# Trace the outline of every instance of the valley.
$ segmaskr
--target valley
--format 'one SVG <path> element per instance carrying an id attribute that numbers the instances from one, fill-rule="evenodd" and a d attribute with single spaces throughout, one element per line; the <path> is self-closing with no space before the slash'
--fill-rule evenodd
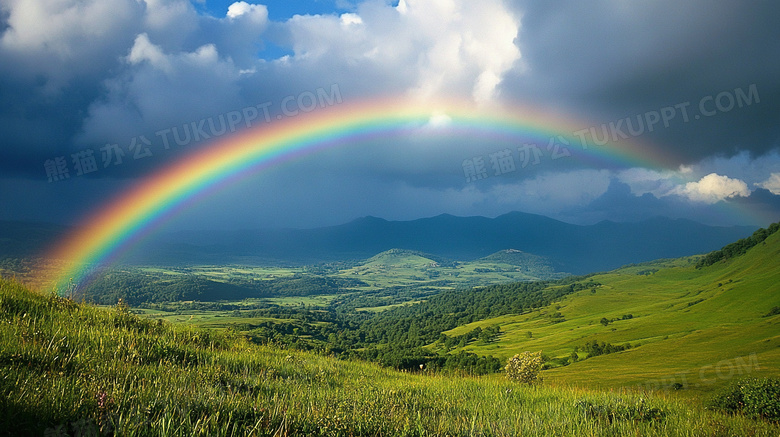
<path id="1" fill-rule="evenodd" d="M 195 266 L 184 268 L 135 267 L 123 270 L 128 288 L 135 284 L 128 278 L 150 278 L 152 288 L 181 281 L 191 289 L 191 281 L 199 281 L 202 290 L 197 295 L 139 300 L 139 296 L 113 294 L 108 298 L 98 290 L 117 286 L 97 280 L 80 298 L 107 305 L 121 296 L 139 315 L 195 326 L 239 332 L 263 344 L 278 344 L 377 361 L 400 369 L 434 362 L 436 357 L 464 353 L 473 358 L 461 368 L 469 372 L 490 373 L 490 365 L 477 363 L 476 356 L 503 361 L 525 350 L 542 350 L 546 356 L 545 373 L 548 380 L 569 384 L 611 389 L 629 387 L 667 390 L 674 386 L 692 397 L 716 391 L 742 371 L 756 376 L 777 374 L 776 362 L 780 359 L 780 319 L 765 316 L 780 304 L 780 270 L 775 260 L 780 259 L 778 234 L 772 234 L 744 255 L 702 267 L 703 256 L 666 259 L 630 265 L 608 272 L 576 277 L 554 272 L 544 258 L 509 249 L 472 262 L 459 262 L 415 251 L 392 249 L 360 261 L 293 267 Z M 713 379 L 714 366 L 725 360 L 738 360 L 745 367 L 722 371 Z M 608 345 L 621 350 L 596 356 L 590 344 Z M 497 329 L 493 336 L 480 338 L 480 333 Z M 518 294 L 532 297 L 519 304 Z M 493 303 L 489 308 L 475 304 L 480 301 Z M 605 366 L 616 371 L 604 373 Z M 233 301 L 224 297 L 233 292 Z"/>
<path id="2" fill-rule="evenodd" d="M 252 422 L 256 434 L 373 435 L 377 433 L 413 435 L 472 434 L 476 430 L 485 435 L 578 435 L 586 429 L 595 435 L 697 435 L 775 435 L 779 431 L 774 410 L 780 354 L 780 226 L 776 224 L 707 254 L 629 264 L 611 271 L 575 276 L 556 271 L 548 258 L 509 248 L 468 262 L 406 249 L 391 249 L 361 260 L 333 261 L 307 265 L 194 264 L 190 265 L 116 265 L 65 297 L 30 292 L 11 280 L 0 283 L 2 316 L 0 368 L 11 385 L 2 385 L 4 392 L 27 401 L 4 403 L 5 420 L 23 421 L 31 429 L 65 423 L 87 417 L 94 429 L 147 429 L 175 422 L 173 434 L 245 432 Z M 509 359 L 528 350 L 543 354 L 539 383 L 529 386 L 505 380 L 503 367 Z M 768 401 L 757 413 L 739 413 L 724 400 L 735 385 L 753 384 Z M 170 406 L 190 413 L 197 423 L 173 420 Z M 29 262 L 4 262 L 4 267 L 25 266 L 19 277 L 34 273 Z M 89 398 L 103 394 L 112 402 L 95 406 Z M 129 381 L 138 398 L 129 397 L 119 380 Z M 198 381 L 222 381 L 209 388 L 194 388 Z M 60 393 L 56 403 L 45 392 Z M 91 383 L 86 374 L 102 375 Z"/>

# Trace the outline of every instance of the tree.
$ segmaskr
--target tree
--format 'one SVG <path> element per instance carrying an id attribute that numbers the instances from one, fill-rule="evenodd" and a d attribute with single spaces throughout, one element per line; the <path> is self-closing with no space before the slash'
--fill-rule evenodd
<path id="1" fill-rule="evenodd" d="M 543 360 L 541 351 L 532 353 L 527 351 L 520 354 L 514 355 L 509 361 L 505 368 L 507 378 L 521 383 L 530 384 L 541 381 L 538 376 L 541 369 Z"/>

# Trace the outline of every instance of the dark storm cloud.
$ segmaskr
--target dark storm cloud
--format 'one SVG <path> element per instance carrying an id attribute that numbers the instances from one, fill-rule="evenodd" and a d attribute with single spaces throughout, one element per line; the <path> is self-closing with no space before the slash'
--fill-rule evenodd
<path id="1" fill-rule="evenodd" d="M 518 40 L 526 71 L 517 71 L 504 82 L 505 92 L 516 98 L 534 99 L 539 104 L 558 108 L 581 118 L 603 123 L 640 115 L 666 107 L 689 104 L 689 122 L 685 123 L 679 110 L 668 128 L 655 129 L 645 137 L 692 162 L 715 153 L 733 153 L 739 149 L 764 152 L 778 146 L 780 117 L 780 31 L 775 20 L 780 14 L 780 5 L 775 2 L 725 2 L 691 1 L 631 2 L 602 1 L 598 2 L 524 2 L 519 8 L 523 10 L 521 34 Z M 729 108 L 710 117 L 699 112 L 699 101 L 725 93 L 734 94 L 738 87 L 747 92 L 752 84 L 761 98 L 742 108 Z M 703 107 L 706 111 L 716 109 L 713 101 L 704 100 Z M 728 107 L 727 97 L 723 97 L 723 109 Z"/>
<path id="2" fill-rule="evenodd" d="M 34 178 L 41 178 L 44 161 L 69 149 L 73 137 L 78 133 L 91 101 L 99 95 L 99 88 L 83 82 L 77 85 L 71 86 L 53 96 L 43 96 L 36 92 L 33 84 L 23 83 L 0 76 L 0 99 L 3 103 L 0 110 L 0 174 L 12 176 L 21 175 Z"/>
<path id="3" fill-rule="evenodd" d="M 758 188 L 752 192 L 750 196 L 742 198 L 738 196 L 730 201 L 740 210 L 751 211 L 757 219 L 754 223 L 760 226 L 765 226 L 769 223 L 780 221 L 780 195 L 776 195 L 766 189 Z"/>

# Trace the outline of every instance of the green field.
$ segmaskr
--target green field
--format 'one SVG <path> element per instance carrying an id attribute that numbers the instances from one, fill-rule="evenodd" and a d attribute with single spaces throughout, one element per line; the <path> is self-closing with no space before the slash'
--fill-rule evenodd
<path id="1" fill-rule="evenodd" d="M 224 265 L 196 265 L 198 266 L 176 267 L 158 267 L 146 266 L 138 269 L 145 273 L 156 273 L 168 275 L 184 275 L 186 274 L 202 276 L 214 280 L 224 280 L 232 278 L 244 278 L 256 280 L 267 280 L 291 277 L 304 272 L 304 268 L 296 267 L 252 266 Z"/>
<path id="2" fill-rule="evenodd" d="M 780 301 L 780 234 L 774 234 L 744 255 L 703 268 L 695 267 L 701 256 L 644 263 L 589 277 L 597 286 L 566 295 L 549 305 L 521 314 L 506 314 L 459 326 L 443 333 L 451 337 L 461 336 L 477 328 L 500 327 L 500 335 L 489 341 L 471 340 L 464 346 L 448 349 L 437 342 L 427 348 L 442 353 L 470 352 L 482 356 L 491 355 L 504 361 L 522 351 L 542 351 L 549 359 L 544 374 L 548 382 L 595 388 L 617 389 L 627 387 L 666 391 L 675 386 L 685 396 L 708 395 L 742 376 L 780 375 L 780 317 L 765 317 Z M 354 306 L 354 311 L 392 316 L 392 310 L 414 306 L 450 286 L 431 287 L 434 282 L 421 276 L 431 269 L 442 272 L 465 270 L 497 282 L 494 271 L 479 270 L 500 267 L 487 261 L 500 262 L 516 253 L 498 254 L 482 261 L 468 264 L 439 262 L 415 252 L 390 250 L 351 267 L 330 267 L 330 275 L 345 278 L 359 278 L 369 286 L 341 290 L 342 293 L 270 297 L 227 302 L 238 310 L 176 309 L 136 309 L 146 317 L 207 328 L 230 328 L 246 334 L 259 326 L 294 324 L 300 329 L 330 323 L 300 316 L 307 311 L 333 311 L 352 301 L 365 304 Z M 142 268 L 141 272 L 168 276 L 199 275 L 218 281 L 245 279 L 264 281 L 305 276 L 312 273 L 308 268 L 225 266 L 198 266 L 178 269 Z M 258 303 L 296 309 L 298 314 L 257 316 L 239 310 Z M 593 341 L 622 347 L 626 350 L 590 357 L 586 345 Z M 327 339 L 326 331 L 314 345 L 320 348 Z M 464 273 L 457 278 L 464 281 L 470 276 Z M 361 350 L 364 346 L 358 344 L 350 346 Z M 333 332 L 344 329 L 333 325 Z"/>
<path id="3" fill-rule="evenodd" d="M 471 340 L 466 346 L 447 349 L 437 342 L 429 345 L 430 350 L 451 354 L 464 351 L 505 360 L 518 352 L 541 350 L 550 360 L 546 365 L 545 378 L 551 383 L 606 389 L 637 388 L 652 390 L 668 390 L 676 386 L 684 396 L 706 396 L 742 376 L 770 376 L 780 374 L 780 317 L 763 317 L 774 307 L 780 305 L 780 235 L 775 234 L 745 255 L 703 268 L 694 267 L 701 257 L 663 260 L 635 265 L 589 277 L 600 286 L 569 294 L 549 305 L 521 314 L 507 314 L 459 326 L 443 333 L 453 338 L 476 329 L 500 326 L 500 336 L 490 341 Z M 341 277 L 362 276 L 364 281 L 373 285 L 366 288 L 345 290 L 341 294 L 271 297 L 226 303 L 242 308 L 261 303 L 294 308 L 300 311 L 337 309 L 347 299 L 364 299 L 369 305 L 355 306 L 357 312 L 390 314 L 391 310 L 415 305 L 436 293 L 434 286 L 400 295 L 393 286 L 415 291 L 414 282 L 431 285 L 418 276 L 427 269 L 465 269 L 457 263 L 442 265 L 431 259 L 409 251 L 392 250 L 385 252 L 355 266 L 331 270 Z M 300 328 L 329 322 L 305 321 L 299 316 L 258 316 L 239 311 L 191 309 L 177 310 L 137 309 L 143 316 L 201 327 L 222 329 L 230 328 L 246 334 L 262 324 L 295 324 Z M 236 266 L 199 266 L 177 271 L 142 269 L 157 274 L 197 274 L 226 280 L 241 275 L 267 280 L 304 274 L 306 269 L 256 268 Z M 593 341 L 631 348 L 613 353 L 590 357 L 584 346 Z"/>
<path id="4" fill-rule="evenodd" d="M 698 405 L 673 397 L 628 391 L 605 392 L 554 385 L 530 387 L 505 380 L 498 375 L 480 378 L 419 373 L 403 373 L 360 362 L 347 362 L 312 354 L 250 344 L 242 336 L 139 318 L 121 307 L 107 310 L 74 303 L 60 297 L 35 294 L 14 283 L 0 279 L 0 430 L 12 435 L 65 435 L 72 432 L 134 436 L 251 435 L 394 435 L 417 436 L 433 435 L 548 436 L 614 435 L 679 436 L 738 435 L 777 436 L 780 427 L 765 421 L 707 411 Z"/>
<path id="5" fill-rule="evenodd" d="M 291 319 L 285 319 L 269 317 L 251 317 L 231 316 L 229 312 L 201 310 L 175 311 L 176 312 L 150 309 L 137 308 L 133 309 L 133 313 L 153 319 L 158 319 L 173 323 L 189 325 L 207 328 L 220 328 L 222 329 L 247 324 L 256 324 L 264 322 L 289 323 Z"/>
<path id="6" fill-rule="evenodd" d="M 468 332 L 476 327 L 501 326 L 502 333 L 498 340 L 488 344 L 472 343 L 464 350 L 506 358 L 525 350 L 541 350 L 549 356 L 565 359 L 586 343 L 594 340 L 618 345 L 632 344 L 632 349 L 580 361 L 546 371 L 546 379 L 572 385 L 607 388 L 634 387 L 667 389 L 676 383 L 682 384 L 685 392 L 699 394 L 719 388 L 730 381 L 744 375 L 779 375 L 780 368 L 780 316 L 765 317 L 773 307 L 780 305 L 780 234 L 776 233 L 743 256 L 699 269 L 694 267 L 697 258 L 653 262 L 621 269 L 590 278 L 602 285 L 594 290 L 583 290 L 567 296 L 560 301 L 527 314 L 502 316 L 459 327 L 446 333 L 452 336 Z"/>

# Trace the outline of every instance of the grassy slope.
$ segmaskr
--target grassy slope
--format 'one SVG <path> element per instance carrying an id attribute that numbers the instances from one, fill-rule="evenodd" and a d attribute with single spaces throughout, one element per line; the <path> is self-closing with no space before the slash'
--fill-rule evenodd
<path id="1" fill-rule="evenodd" d="M 422 286 L 431 285 L 438 288 L 464 287 L 507 282 L 546 279 L 563 276 L 547 265 L 544 258 L 529 254 L 524 254 L 524 260 L 520 256 L 510 257 L 488 257 L 469 262 L 458 262 L 453 265 L 440 265 L 435 259 L 427 258 L 425 254 L 398 249 L 392 249 L 376 255 L 358 266 L 343 270 L 337 274 L 343 277 L 358 279 L 368 282 L 376 289 L 397 286 Z"/>
<path id="2" fill-rule="evenodd" d="M 531 314 L 503 316 L 456 328 L 447 334 L 458 335 L 480 326 L 499 324 L 504 332 L 499 341 L 488 345 L 472 344 L 466 350 L 505 358 L 524 350 L 542 350 L 550 356 L 569 356 L 577 346 L 593 340 L 615 344 L 642 344 L 627 351 L 592 358 L 545 372 L 547 379 L 570 384 L 607 387 L 640 386 L 647 388 L 665 388 L 676 382 L 682 384 L 693 394 L 714 390 L 741 374 L 780 375 L 780 316 L 762 317 L 780 303 L 780 232 L 742 256 L 698 270 L 694 268 L 695 258 L 661 261 L 623 268 L 616 271 L 594 276 L 593 280 L 605 284 L 594 293 L 586 290 L 568 296 L 563 300 Z M 602 318 L 618 319 L 627 314 L 633 315 L 632 319 L 614 321 L 605 327 L 599 322 Z M 552 324 L 549 314 L 561 312 L 567 321 Z M 646 276 L 637 273 L 655 269 L 659 270 Z"/>
<path id="3" fill-rule="evenodd" d="M 148 321 L 116 308 L 108 310 L 76 304 L 60 298 L 31 293 L 18 284 L 0 280 L 0 433 L 10 435 L 64 435 L 70 433 L 93 435 L 84 428 L 114 430 L 117 435 L 563 435 L 778 435 L 778 426 L 709 412 L 680 401 L 661 397 L 541 387 L 525 388 L 496 376 L 483 379 L 401 373 L 364 363 L 339 361 L 326 357 L 253 345 L 230 334 Z"/>

